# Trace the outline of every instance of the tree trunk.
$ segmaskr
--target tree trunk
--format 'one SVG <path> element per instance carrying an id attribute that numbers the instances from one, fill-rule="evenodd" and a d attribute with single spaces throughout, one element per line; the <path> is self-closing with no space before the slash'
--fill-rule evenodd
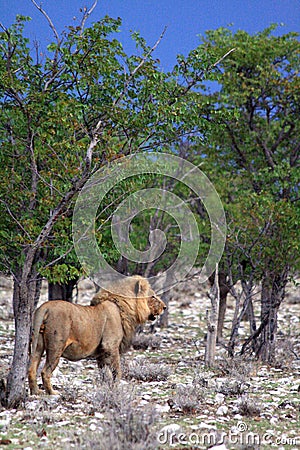
<path id="1" fill-rule="evenodd" d="M 20 280 L 15 279 L 14 283 L 13 304 L 15 319 L 15 341 L 13 359 L 7 381 L 4 403 L 6 407 L 11 408 L 19 407 L 24 401 L 26 392 L 25 389 L 25 382 L 27 377 L 27 373 L 29 356 L 29 346 L 32 322 L 32 319 L 37 292 L 39 289 L 39 278 L 36 273 L 31 271 L 29 276 L 25 266 Z"/>
<path id="2" fill-rule="evenodd" d="M 279 275 L 274 276 L 273 279 L 266 275 L 262 283 L 261 312 L 261 319 L 264 324 L 260 336 L 260 344 L 258 348 L 257 355 L 262 361 L 271 364 L 273 364 L 275 360 L 275 356 L 277 337 L 277 330 L 278 310 L 284 298 L 287 280 L 288 268 Z"/>
<path id="3" fill-rule="evenodd" d="M 252 334 L 256 329 L 256 325 L 254 313 L 253 308 L 252 298 L 253 294 L 253 279 L 251 275 L 249 281 L 242 280 L 242 292 L 238 293 L 234 290 L 233 294 L 236 300 L 236 304 L 235 308 L 234 317 L 232 323 L 232 327 L 231 334 L 228 346 L 228 352 L 229 356 L 233 357 L 237 339 L 238 337 L 238 332 L 241 322 L 246 314 L 249 319 L 250 323 L 250 333 Z M 244 298 L 242 308 L 240 308 L 241 299 L 242 295 Z M 253 340 L 253 345 L 255 345 L 255 340 Z"/>
<path id="4" fill-rule="evenodd" d="M 205 365 L 208 367 L 213 367 L 215 359 L 217 336 L 218 318 L 219 310 L 220 294 L 218 274 L 218 267 L 216 267 L 215 274 L 215 281 L 210 291 L 209 296 L 211 300 L 211 309 L 209 313 L 207 311 L 207 326 L 208 324 L 207 340 L 205 352 Z"/>
<path id="5" fill-rule="evenodd" d="M 72 299 L 73 290 L 78 280 L 76 279 L 72 279 L 74 280 L 70 280 L 66 283 L 53 283 L 49 282 L 48 285 L 48 299 L 49 301 L 56 300 L 64 300 L 72 303 L 73 297 Z"/>
<path id="6" fill-rule="evenodd" d="M 218 324 L 217 331 L 217 340 L 221 342 L 222 338 L 226 311 L 227 301 L 227 296 L 230 291 L 230 285 L 228 280 L 227 282 L 227 274 L 221 270 L 218 275 L 219 295 L 220 295 L 219 304 Z M 213 286 L 215 282 L 215 271 L 209 278 L 210 285 Z"/>

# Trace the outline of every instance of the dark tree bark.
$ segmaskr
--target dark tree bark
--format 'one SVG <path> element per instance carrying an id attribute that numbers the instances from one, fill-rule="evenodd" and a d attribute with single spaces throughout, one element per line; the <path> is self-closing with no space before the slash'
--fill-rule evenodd
<path id="1" fill-rule="evenodd" d="M 73 298 L 72 297 L 74 287 L 75 287 L 78 280 L 74 279 L 69 281 L 65 283 L 53 283 L 49 282 L 48 287 L 48 299 L 49 301 L 56 300 L 64 300 L 72 303 Z"/>
<path id="2" fill-rule="evenodd" d="M 275 355 L 277 339 L 278 317 L 278 310 L 284 298 L 287 281 L 288 268 L 280 274 L 270 278 L 267 274 L 263 280 L 262 285 L 261 312 L 261 320 L 264 325 L 261 331 L 257 356 L 264 362 L 268 362 L 269 364 L 273 364 L 275 360 Z"/>
<path id="3" fill-rule="evenodd" d="M 252 299 L 253 291 L 253 276 L 248 281 L 242 280 L 242 293 L 238 294 L 234 291 L 233 293 L 235 297 L 236 301 L 235 311 L 232 326 L 231 334 L 228 346 L 228 352 L 229 356 L 233 357 L 237 339 L 238 337 L 238 332 L 241 322 L 246 315 L 249 320 L 250 324 L 250 329 L 251 335 L 256 329 L 256 323 L 254 315 Z M 240 304 L 241 300 L 242 296 L 244 298 L 242 306 Z M 256 341 L 254 338 L 253 342 L 253 346 L 255 345 Z"/>
<path id="4" fill-rule="evenodd" d="M 257 358 L 266 363 L 273 364 L 275 361 L 275 357 L 277 338 L 278 316 L 278 311 L 285 295 L 285 289 L 288 278 L 289 269 L 287 266 L 281 273 L 271 276 L 267 272 L 265 275 L 262 282 L 261 305 L 261 322 L 259 326 L 245 342 L 242 347 L 241 354 L 245 353 L 251 343 L 253 346 L 253 341 L 257 339 L 257 343 L 255 346 L 255 354 Z"/>
<path id="5" fill-rule="evenodd" d="M 15 320 L 15 344 L 12 365 L 7 380 L 6 391 L 3 402 L 8 407 L 18 407 L 23 403 L 26 395 L 25 384 L 27 373 L 29 354 L 29 346 L 32 323 L 32 317 L 37 297 L 40 291 L 40 279 L 34 266 L 29 269 L 30 259 L 35 256 L 32 254 L 27 258 L 28 266 L 25 264 L 23 270 L 19 272 L 21 275 L 20 279 L 15 278 L 14 282 L 13 301 L 13 305 Z"/>

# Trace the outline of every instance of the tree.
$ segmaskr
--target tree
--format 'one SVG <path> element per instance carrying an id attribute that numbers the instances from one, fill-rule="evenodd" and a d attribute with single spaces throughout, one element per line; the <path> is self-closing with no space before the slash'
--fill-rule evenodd
<path id="1" fill-rule="evenodd" d="M 41 277 L 46 276 L 53 281 L 75 280 L 81 272 L 75 257 L 70 239 L 71 213 L 76 196 L 92 173 L 107 162 L 131 153 L 151 149 L 166 150 L 182 136 L 187 135 L 204 126 L 205 118 L 199 121 L 199 108 L 190 93 L 192 88 L 201 88 L 203 76 L 208 66 L 207 60 L 202 68 L 199 61 L 191 79 L 184 65 L 179 64 L 172 73 L 166 74 L 159 70 L 158 63 L 152 55 L 160 40 L 151 48 L 137 33 L 132 33 L 140 55 L 127 56 L 120 43 L 111 35 L 119 30 L 121 21 L 106 17 L 86 29 L 86 21 L 96 5 L 96 0 L 90 10 L 84 9 L 81 24 L 69 27 L 60 37 L 47 13 L 32 0 L 48 21 L 55 39 L 41 59 L 39 48 L 33 57 L 28 40 L 23 37 L 23 29 L 28 18 L 19 16 L 10 28 L 1 25 L 0 44 L 0 85 L 1 105 L 0 136 L 2 147 L 0 171 L 1 192 L 0 196 L 1 230 L 0 268 L 2 273 L 11 274 L 14 280 L 15 349 L 3 401 L 9 407 L 17 407 L 24 398 L 30 331 L 34 307 L 38 296 Z M 108 258 L 117 259 L 117 254 L 108 251 Z M 99 240 L 106 235 L 99 230 Z M 197 126 L 193 116 L 197 111 Z"/>
<path id="2" fill-rule="evenodd" d="M 204 166 L 215 183 L 226 206 L 229 231 L 223 262 L 232 280 L 240 279 L 248 286 L 262 282 L 261 307 L 261 323 L 249 341 L 257 338 L 256 353 L 263 361 L 273 362 L 275 355 L 277 320 L 277 312 L 284 297 L 285 287 L 289 278 L 299 267 L 299 189 L 300 185 L 299 168 L 300 157 L 299 134 L 300 129 L 299 112 L 299 54 L 300 46 L 297 33 L 291 33 L 277 37 L 272 34 L 276 27 L 272 26 L 252 36 L 242 30 L 233 34 L 230 30 L 221 28 L 207 33 L 203 40 L 203 44 L 207 51 L 222 54 L 232 47 L 236 50 L 222 61 L 211 75 L 211 80 L 217 82 L 219 86 L 208 98 L 207 114 L 215 125 L 215 129 L 211 136 L 211 145 L 205 148 L 206 156 Z"/>

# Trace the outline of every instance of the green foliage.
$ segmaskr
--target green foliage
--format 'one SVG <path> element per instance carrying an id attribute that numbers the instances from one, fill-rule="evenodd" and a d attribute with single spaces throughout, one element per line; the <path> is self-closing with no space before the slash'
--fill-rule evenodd
<path id="1" fill-rule="evenodd" d="M 28 18 L 18 16 L 14 25 L 0 33 L 0 136 L 2 151 L 0 155 L 0 209 L 1 213 L 0 268 L 4 273 L 17 270 L 24 260 L 24 249 L 33 244 L 63 195 L 70 190 L 84 169 L 87 149 L 91 142 L 95 128 L 99 124 L 97 145 L 94 149 L 91 173 L 106 163 L 134 152 L 152 149 L 174 152 L 199 164 L 212 180 L 224 201 L 229 224 L 228 251 L 239 263 L 244 257 L 255 269 L 259 278 L 264 265 L 275 259 L 280 267 L 287 263 L 296 269 L 299 262 L 299 151 L 298 147 L 299 125 L 299 42 L 295 33 L 278 37 L 273 35 L 275 25 L 253 36 L 243 31 L 235 33 L 223 28 L 207 32 L 201 44 L 186 57 L 179 55 L 176 66 L 170 73 L 162 72 L 152 54 L 152 50 L 138 32 L 131 35 L 137 46 L 137 55 L 127 55 L 114 35 L 119 31 L 121 20 L 106 17 L 87 28 L 71 26 L 63 36 L 49 45 L 43 59 L 33 57 L 29 41 L 22 36 Z M 200 233 L 203 237 L 199 254 L 200 264 L 209 247 L 210 229 L 204 207 L 184 185 L 146 175 L 124 181 L 108 194 L 98 218 L 96 234 L 99 244 L 109 263 L 116 264 L 120 256 L 113 244 L 108 223 L 114 209 L 127 195 L 145 187 L 165 186 L 184 200 L 190 198 L 190 205 L 196 214 Z M 50 280 L 62 282 L 80 276 L 80 268 L 72 247 L 71 232 L 72 202 L 53 227 L 50 237 L 39 250 L 39 271 Z M 177 226 L 163 211 L 157 212 L 154 224 L 150 211 L 144 211 L 132 223 L 132 243 L 139 251 L 149 248 L 149 226 L 159 225 L 168 231 L 169 254 L 156 266 L 156 270 L 171 264 L 180 245 Z M 204 81 L 217 83 L 218 88 L 211 93 Z M 182 137 L 190 142 L 190 147 L 181 141 Z"/>
<path id="2" fill-rule="evenodd" d="M 203 46 L 210 52 L 215 50 L 220 56 L 231 49 L 236 49 L 211 72 L 211 80 L 218 83 L 218 89 L 208 96 L 207 111 L 214 126 L 209 145 L 204 150 L 206 154 L 204 169 L 208 170 L 216 185 L 226 206 L 229 229 L 226 257 L 239 265 L 244 261 L 254 270 L 259 281 L 266 270 L 273 274 L 282 272 L 283 268 L 289 268 L 293 271 L 299 269 L 299 198 L 300 182 L 299 159 L 299 93 L 300 45 L 296 32 L 277 37 L 272 34 L 276 26 L 272 26 L 267 29 L 252 36 L 241 30 L 234 34 L 229 30 L 223 28 L 208 32 L 204 38 Z"/>
<path id="3" fill-rule="evenodd" d="M 98 144 L 93 150 L 91 173 L 110 161 L 134 152 L 150 149 L 169 151 L 181 136 L 203 132 L 207 122 L 199 115 L 201 100 L 196 102 L 190 88 L 201 88 L 200 71 L 202 76 L 205 70 L 198 61 L 194 79 L 190 82 L 186 68 L 178 66 L 170 73 L 162 72 L 145 41 L 138 33 L 132 33 L 138 50 L 136 55 L 126 55 L 120 42 L 112 36 L 118 31 L 122 20 L 105 17 L 84 30 L 81 26 L 70 26 L 65 33 L 49 46 L 41 59 L 39 50 L 33 56 L 30 43 L 22 34 L 28 18 L 18 16 L 15 24 L 0 33 L 0 137 L 2 149 L 0 157 L 0 197 L 1 227 L 0 270 L 7 273 L 19 271 L 28 248 L 34 246 L 37 238 L 58 204 L 66 193 L 71 191 L 85 169 L 87 149 L 93 140 L 96 127 Z M 51 281 L 62 281 L 79 276 L 80 270 L 71 241 L 71 220 L 73 204 L 69 204 L 62 215 L 58 217 L 49 237 L 40 247 L 38 257 L 39 271 Z M 127 193 L 147 184 L 148 180 L 140 178 L 123 184 L 109 197 L 103 208 L 107 213 L 107 217 L 99 217 L 97 236 L 99 243 L 105 250 L 108 262 L 115 263 L 120 255 L 110 244 L 111 238 L 105 225 L 111 211 L 109 205 L 114 208 L 118 200 Z M 143 229 L 144 219 L 134 225 L 136 229 Z M 145 233 L 139 245 L 146 246 L 147 238 Z"/>

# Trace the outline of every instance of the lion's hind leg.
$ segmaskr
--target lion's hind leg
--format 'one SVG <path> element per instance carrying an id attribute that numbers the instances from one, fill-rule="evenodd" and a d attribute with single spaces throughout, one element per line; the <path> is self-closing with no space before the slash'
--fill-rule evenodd
<path id="1" fill-rule="evenodd" d="M 43 337 L 41 333 L 38 338 L 37 345 L 35 350 L 30 359 L 30 363 L 28 371 L 28 378 L 30 391 L 31 395 L 37 395 L 42 393 L 42 391 L 38 388 L 37 379 L 37 371 L 40 364 L 41 358 L 43 354 L 44 350 L 44 346 Z"/>
<path id="2" fill-rule="evenodd" d="M 63 333 L 58 340 L 56 330 L 52 331 L 45 336 L 46 361 L 43 368 L 41 373 L 44 387 L 48 395 L 57 395 L 59 392 L 54 391 L 51 384 L 51 377 L 53 372 L 57 366 L 61 357 L 66 346 L 68 331 L 64 329 L 64 333 Z"/>
<path id="3" fill-rule="evenodd" d="M 50 351 L 47 354 L 46 361 L 41 373 L 44 387 L 48 395 L 57 395 L 58 393 L 57 391 L 53 390 L 51 382 L 51 377 L 53 372 L 57 366 L 60 358 L 61 354 L 54 357 L 53 356 Z"/>

